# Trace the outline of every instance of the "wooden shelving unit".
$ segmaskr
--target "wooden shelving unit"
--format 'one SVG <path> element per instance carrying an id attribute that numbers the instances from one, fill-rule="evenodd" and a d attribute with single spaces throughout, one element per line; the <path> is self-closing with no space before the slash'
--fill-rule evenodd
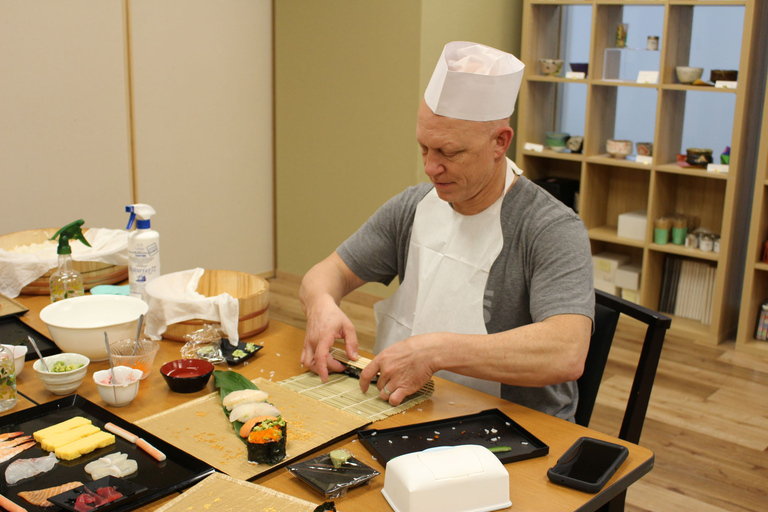
<path id="1" fill-rule="evenodd" d="M 589 231 L 593 253 L 607 251 L 628 254 L 633 263 L 642 267 L 640 304 L 655 310 L 659 308 L 665 257 L 671 254 L 716 265 L 712 312 L 710 324 L 673 316 L 671 334 L 714 345 L 735 336 L 746 246 L 744 231 L 748 222 L 756 149 L 754 134 L 759 128 L 753 105 L 762 99 L 765 88 L 766 45 L 762 33 L 767 25 L 768 8 L 759 0 L 579 0 L 573 1 L 525 0 L 521 58 L 527 65 L 518 101 L 517 162 L 530 179 L 557 177 L 580 180 L 579 213 Z M 676 79 L 675 66 L 689 65 L 694 11 L 705 6 L 733 7 L 744 11 L 737 89 L 728 89 L 680 84 Z M 735 101 L 729 172 L 725 174 L 708 173 L 705 169 L 679 167 L 675 157 L 681 151 L 687 94 L 733 95 Z M 650 6 L 663 8 L 663 30 L 661 37 L 658 84 L 641 84 L 630 81 L 602 80 L 606 49 L 614 47 L 616 25 L 622 21 L 624 6 Z M 647 105 L 647 112 L 655 112 L 653 163 L 645 164 L 612 158 L 605 150 L 606 139 L 614 137 L 618 91 L 625 87 L 645 90 L 656 99 Z M 589 77 L 582 79 L 540 76 L 538 70 L 539 58 L 562 58 L 562 27 L 566 9 L 572 6 L 591 6 Z M 562 88 L 574 84 L 586 84 L 585 118 L 583 154 L 527 151 L 526 143 L 544 144 L 545 133 L 556 129 L 557 103 Z M 653 219 L 675 211 L 699 218 L 701 225 L 721 235 L 719 254 L 677 245 L 653 243 Z M 645 240 L 624 239 L 617 234 L 618 215 L 637 210 L 648 210 Z M 768 299 L 768 268 L 755 267 L 753 255 L 748 271 L 761 274 L 762 289 L 751 291 L 754 301 Z M 760 236 L 768 236 L 768 206 L 762 206 Z M 763 151 L 761 180 L 768 180 L 768 165 Z M 740 36 L 729 32 L 729 38 Z"/>
<path id="2" fill-rule="evenodd" d="M 760 307 L 768 298 L 768 265 L 762 261 L 763 248 L 768 236 L 768 93 L 764 101 L 760 134 L 760 148 L 757 162 L 747 256 L 744 275 L 744 283 L 741 302 L 738 333 L 736 340 L 736 349 L 742 351 L 764 356 L 768 356 L 768 341 L 759 340 L 755 338 L 756 329 Z"/>

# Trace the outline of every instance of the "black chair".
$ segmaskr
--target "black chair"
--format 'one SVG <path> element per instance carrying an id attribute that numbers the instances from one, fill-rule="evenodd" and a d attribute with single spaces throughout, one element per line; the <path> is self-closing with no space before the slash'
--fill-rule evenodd
<path id="1" fill-rule="evenodd" d="M 589 424 L 619 318 L 622 313 L 647 325 L 645 336 L 619 434 L 619 438 L 638 445 L 643 426 L 666 332 L 671 324 L 671 319 L 664 315 L 604 292 L 596 290 L 595 321 L 595 329 L 592 336 L 583 374 L 578 380 L 579 400 L 575 417 L 576 423 L 586 427 Z M 600 512 L 624 510 L 625 493 L 621 493 L 604 506 Z"/>

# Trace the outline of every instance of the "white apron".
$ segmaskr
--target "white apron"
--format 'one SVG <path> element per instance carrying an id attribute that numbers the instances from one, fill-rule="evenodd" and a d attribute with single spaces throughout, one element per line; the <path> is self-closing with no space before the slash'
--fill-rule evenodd
<path id="1" fill-rule="evenodd" d="M 475 215 L 467 216 L 456 212 L 449 203 L 440 199 L 434 187 L 417 206 L 410 240 L 404 280 L 393 296 L 376 304 L 374 308 L 377 326 L 375 353 L 409 336 L 434 332 L 449 332 L 461 334 L 487 334 L 484 316 L 489 313 L 483 309 L 491 302 L 484 295 L 490 269 L 502 250 L 503 242 L 500 215 L 504 194 L 487 209 Z M 446 371 L 440 371 L 436 375 L 495 396 L 500 396 L 500 383 L 469 377 Z M 516 176 L 523 172 L 508 158 L 504 192 L 508 190 Z"/>

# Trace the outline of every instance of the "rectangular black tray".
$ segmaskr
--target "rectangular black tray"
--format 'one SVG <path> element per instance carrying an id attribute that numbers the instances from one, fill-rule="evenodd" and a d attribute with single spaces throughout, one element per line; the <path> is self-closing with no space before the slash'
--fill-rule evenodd
<path id="1" fill-rule="evenodd" d="M 193 485 L 215 471 L 213 467 L 78 395 L 73 395 L 58 400 L 0 417 L 0 433 L 23 431 L 27 436 L 38 430 L 76 416 L 82 416 L 91 420 L 93 424 L 103 429 L 105 423 L 111 422 L 143 438 L 164 453 L 167 458 L 162 462 L 157 461 L 135 445 L 116 435 L 116 444 L 102 448 L 71 461 L 60 460 L 50 471 L 8 486 L 4 478 L 0 478 L 0 494 L 23 507 L 29 512 L 60 511 L 59 507 L 37 507 L 18 496 L 17 492 L 44 489 L 77 480 L 85 484 L 93 480 L 83 469 L 87 463 L 114 452 L 127 453 L 129 458 L 138 461 L 138 472 L 124 478 L 148 489 L 133 499 L 120 502 L 114 511 L 125 512 L 135 509 Z M 4 475 L 6 467 L 16 459 L 41 457 L 49 454 L 37 445 L 0 464 L 0 475 Z"/>
<path id="2" fill-rule="evenodd" d="M 222 353 L 228 363 L 233 366 L 237 365 L 253 357 L 257 352 L 263 348 L 263 345 L 254 344 L 254 350 L 250 353 L 246 348 L 248 343 L 240 341 L 236 347 L 233 347 L 228 339 L 224 338 L 221 341 L 221 347 Z M 233 353 L 238 349 L 246 353 L 243 357 L 235 357 Z"/>
<path id="3" fill-rule="evenodd" d="M 29 342 L 28 336 L 32 337 L 40 350 L 43 357 L 57 354 L 61 351 L 52 340 L 26 324 L 21 319 L 16 316 L 7 316 L 0 319 L 0 343 L 10 345 L 27 346 L 28 350 L 24 361 L 36 360 L 38 357 L 34 349 Z"/>
<path id="4" fill-rule="evenodd" d="M 502 446 L 512 448 L 508 451 L 495 453 L 502 463 L 507 463 L 539 457 L 548 454 L 549 447 L 498 409 L 490 409 L 475 414 L 386 429 L 358 430 L 358 438 L 367 449 L 376 456 L 380 463 L 385 464 L 394 457 L 435 447 L 474 444 L 490 448 Z"/>

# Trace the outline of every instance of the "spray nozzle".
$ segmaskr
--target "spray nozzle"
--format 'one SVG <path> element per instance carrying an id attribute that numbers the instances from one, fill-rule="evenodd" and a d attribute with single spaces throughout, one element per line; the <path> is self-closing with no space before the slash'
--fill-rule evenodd
<path id="1" fill-rule="evenodd" d="M 80 227 L 84 224 L 84 220 L 80 219 L 66 225 L 57 231 L 49 240 L 55 240 L 58 238 L 59 243 L 57 250 L 57 254 L 71 254 L 71 249 L 69 245 L 69 240 L 74 238 L 80 241 L 89 247 L 91 247 L 84 235 Z"/>
<path id="2" fill-rule="evenodd" d="M 126 206 L 126 212 L 131 213 L 128 225 L 126 229 L 131 229 L 135 219 L 138 217 L 137 228 L 140 229 L 150 229 L 150 220 L 151 216 L 156 214 L 155 210 L 150 206 L 146 204 L 134 204 Z"/>

